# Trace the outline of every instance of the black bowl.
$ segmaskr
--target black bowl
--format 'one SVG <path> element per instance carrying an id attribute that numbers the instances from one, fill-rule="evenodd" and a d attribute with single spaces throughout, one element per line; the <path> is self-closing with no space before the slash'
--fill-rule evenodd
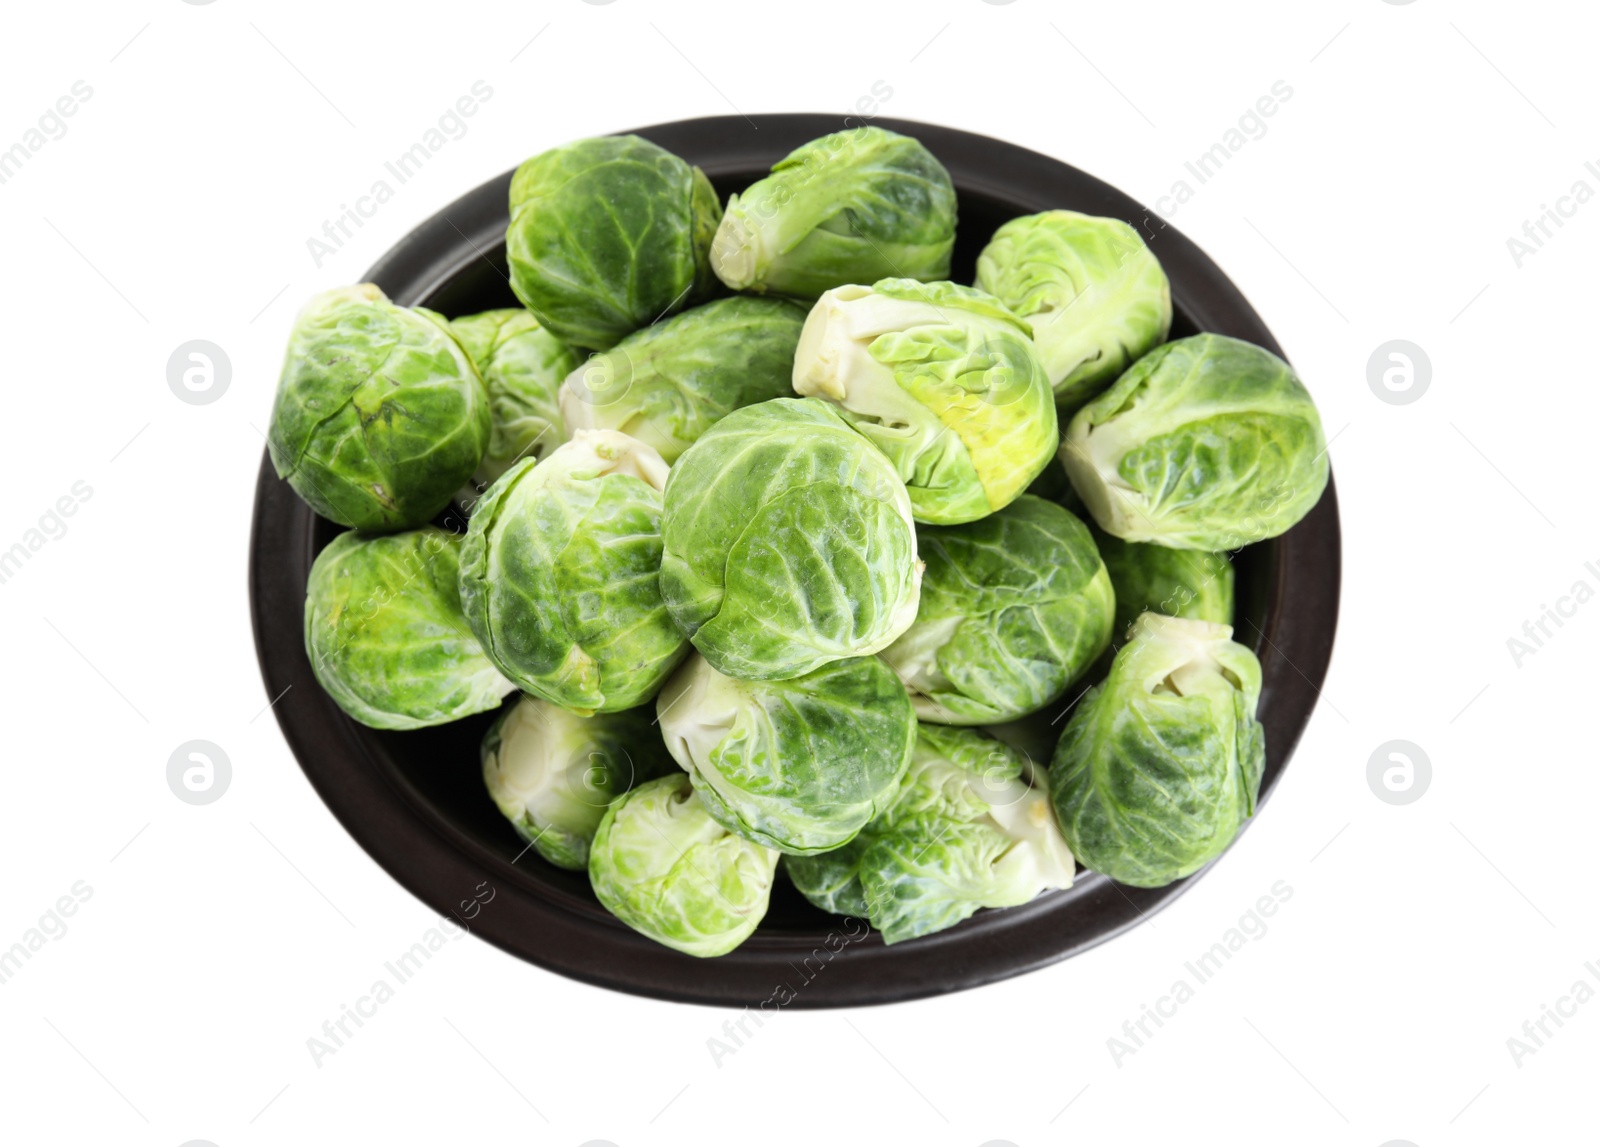
<path id="1" fill-rule="evenodd" d="M 302 615 L 307 577 L 315 556 L 340 530 L 315 516 L 263 459 L 255 504 L 250 571 L 254 631 L 266 687 L 282 730 L 313 786 L 350 833 L 391 874 L 434 910 L 454 916 L 476 934 L 531 962 L 582 981 L 653 997 L 722 1005 L 817 1007 L 884 1003 L 969 988 L 1053 963 L 1111 938 L 1177 898 L 1200 874 L 1161 889 L 1134 889 L 1084 872 L 1075 886 L 1014 909 L 984 911 L 946 932 L 889 947 L 859 924 L 822 914 L 780 878 L 768 915 L 752 938 L 729 955 L 702 961 L 664 948 L 625 927 L 599 907 L 584 874 L 558 870 L 527 849 L 488 799 L 479 772 L 478 744 L 492 714 L 414 733 L 375 732 L 347 718 L 316 683 L 302 643 Z M 921 140 L 949 169 L 959 196 L 960 224 L 952 278 L 970 283 L 977 253 L 1000 224 L 1013 217 L 1057 207 L 1122 218 L 1142 229 L 1172 280 L 1175 337 L 1212 330 L 1282 351 L 1240 292 L 1196 246 L 1114 188 L 1051 158 L 982 136 L 916 122 L 878 121 Z M 1237 638 L 1254 647 L 1264 670 L 1259 716 L 1266 729 L 1267 757 L 1260 803 L 1270 796 L 1311 713 L 1328 665 L 1336 625 L 1341 541 L 1332 481 L 1315 510 L 1289 532 L 1237 555 Z M 506 277 L 509 172 L 464 196 L 402 240 L 366 276 L 400 304 L 430 306 L 451 317 L 516 303 Z M 703 168 L 724 197 L 749 185 L 797 145 L 850 124 L 821 114 L 785 114 L 699 119 L 640 129 L 638 133 Z"/>

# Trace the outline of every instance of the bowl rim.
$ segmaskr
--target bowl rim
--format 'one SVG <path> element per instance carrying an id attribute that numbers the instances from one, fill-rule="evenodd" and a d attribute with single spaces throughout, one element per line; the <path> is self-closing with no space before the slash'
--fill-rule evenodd
<path id="1" fill-rule="evenodd" d="M 280 728 L 309 782 L 344 828 L 381 867 L 428 906 L 504 950 L 556 973 L 598 986 L 666 1000 L 737 1007 L 818 1008 L 899 1002 L 975 987 L 1056 963 L 1113 938 L 1174 901 L 1211 867 L 1159 889 L 1138 889 L 1087 872 L 1069 889 L 1043 895 L 1025 906 L 979 913 L 956 928 L 892 947 L 848 917 L 827 934 L 759 931 L 732 953 L 705 961 L 682 955 L 635 933 L 597 908 L 522 882 L 505 860 L 447 820 L 384 760 L 379 738 L 343 714 L 314 681 L 302 639 L 305 580 L 316 553 L 316 516 L 275 473 L 264 451 L 255 495 L 249 559 L 250 610 L 263 681 Z M 878 116 L 872 123 L 919 138 L 946 165 L 961 194 L 1117 216 L 1144 228 L 1172 283 L 1173 302 L 1199 329 L 1245 339 L 1281 355 L 1281 348 L 1240 291 L 1198 247 L 1127 195 L 1068 164 L 1014 144 L 938 125 Z M 1268 729 L 1268 757 L 1257 808 L 1266 806 L 1321 695 L 1337 627 L 1342 546 L 1332 473 L 1318 506 L 1290 531 L 1261 545 L 1271 547 L 1266 617 L 1257 634 L 1240 635 L 1261 658 L 1264 684 L 1258 714 Z M 413 229 L 371 267 L 365 277 L 403 305 L 423 301 L 504 240 L 510 170 L 473 189 Z M 851 118 L 815 112 L 696 118 L 632 129 L 716 177 L 768 167 L 801 143 L 849 126 Z"/>

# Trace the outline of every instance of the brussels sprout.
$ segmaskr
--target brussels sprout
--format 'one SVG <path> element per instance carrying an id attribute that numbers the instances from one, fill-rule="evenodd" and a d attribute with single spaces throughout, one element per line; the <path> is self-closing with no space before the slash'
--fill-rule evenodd
<path id="1" fill-rule="evenodd" d="M 585 717 L 536 697 L 523 696 L 518 703 L 502 712 L 483 739 L 481 750 L 482 773 L 491 799 L 522 837 L 553 865 L 579 871 L 587 868 L 590 843 L 611 800 L 635 785 L 676 770 L 645 708 Z"/>
<path id="2" fill-rule="evenodd" d="M 1075 488 L 1103 530 L 1123 540 L 1220 553 L 1284 533 L 1316 505 L 1328 480 L 1326 446 L 1317 408 L 1287 363 L 1261 348 L 1227 337 L 1206 333 L 1166 344 L 1139 360 L 1115 385 L 1076 413 L 1062 442 L 1061 457 Z"/>
<path id="3" fill-rule="evenodd" d="M 1095 530 L 1095 542 L 1109 574 L 1116 601 L 1115 636 L 1124 636 L 1134 621 L 1145 612 L 1231 625 L 1233 621 L 1234 591 L 1234 571 L 1225 553 L 1173 549 L 1155 544 L 1125 542 Z"/>
<path id="4" fill-rule="evenodd" d="M 721 675 L 703 658 L 695 655 L 669 681 L 656 701 L 661 730 L 671 755 L 687 771 L 709 814 L 726 828 L 754 842 L 786 853 L 807 854 L 840 847 L 887 806 L 907 765 L 917 727 L 910 702 L 891 670 L 875 657 L 836 661 L 805 675 L 785 681 L 745 681 Z"/>
<path id="5" fill-rule="evenodd" d="M 1158 887 L 1193 873 L 1224 850 L 1253 811 L 1264 767 L 1264 730 L 1254 717 L 1261 686 L 1260 664 L 1248 648 L 1230 640 L 1232 629 L 1225 625 L 1146 613 L 1135 623 L 1128 643 L 1118 652 L 1107 680 L 1089 691 L 1065 729 L 1051 765 L 1053 803 L 1071 852 L 1087 867 L 1133 887 Z"/>
<path id="6" fill-rule="evenodd" d="M 474 510 L 461 559 L 461 595 L 469 623 L 493 662 L 525 691 L 584 714 L 628 709 L 649 700 L 687 652 L 687 643 L 668 615 L 659 590 L 661 488 L 668 469 L 653 449 L 615 431 L 582 431 L 538 465 L 525 458 L 494 483 Z"/>
<path id="7" fill-rule="evenodd" d="M 492 426 L 488 448 L 473 478 L 477 484 L 487 486 L 523 456 L 539 460 L 548 455 L 567 438 L 557 406 L 557 387 L 579 363 L 579 356 L 542 328 L 531 312 L 518 308 L 495 310 L 452 320 L 449 327 L 471 358 L 485 384 L 490 402 Z"/>
<path id="8" fill-rule="evenodd" d="M 718 672 L 747 679 L 778 680 L 800 676 L 831 661 L 874 653 L 896 639 L 915 619 L 921 570 L 908 495 L 889 461 L 823 402 L 812 399 L 776 399 L 739 410 L 718 422 L 674 464 L 666 485 L 662 521 L 661 593 L 674 620 Z"/>
<path id="9" fill-rule="evenodd" d="M 511 182 L 507 245 L 512 287 L 519 300 L 560 340 L 576 346 L 606 350 L 626 335 L 706 295 L 715 284 L 707 257 L 721 214 L 718 197 L 702 170 L 636 135 L 585 139 L 549 150 L 522 163 Z"/>
<path id="10" fill-rule="evenodd" d="M 727 831 L 710 816 L 685 774 L 675 774 L 649 781 L 618 798 L 607 808 L 590 848 L 588 869 L 593 888 L 602 905 L 630 927 L 664 945 L 696 957 L 725 955 L 749 937 L 766 913 L 779 854 Z"/>
<path id="11" fill-rule="evenodd" d="M 980 908 L 1022 905 L 1046 890 L 1071 886 L 1075 862 L 1056 825 L 1047 792 L 1030 788 L 1022 778 L 1025 759 L 1012 748 L 976 730 L 923 726 L 919 729 L 910 767 L 892 805 L 841 850 L 809 857 L 786 857 L 785 866 L 796 887 L 819 908 L 846 915 L 867 917 L 890 945 L 957 925 Z"/>
<path id="12" fill-rule="evenodd" d="M 463 615 L 457 580 L 462 537 L 430 527 L 387 536 L 346 532 L 329 543 L 316 558 L 308 580 L 304 622 L 306 648 L 316 678 L 343 711 L 362 724 L 383 729 L 411 729 L 445 723 L 497 707 L 515 685 L 500 674 L 474 638 Z"/>
<path id="13" fill-rule="evenodd" d="M 881 655 L 907 685 L 920 720 L 957 725 L 1000 723 L 1034 711 L 1058 698 L 1103 652 L 1111 639 L 1114 602 L 1111 583 L 1086 526 L 1060 506 L 1026 495 L 992 516 L 961 526 L 920 528 L 919 545 L 926 564 L 916 622 Z"/>
<path id="14" fill-rule="evenodd" d="M 1010 220 L 999 229 L 978 257 L 976 286 L 994 295 L 1030 324 L 1035 343 L 1059 402 L 1068 414 L 1111 384 L 1130 364 L 1167 339 L 1172 317 L 1168 278 L 1138 232 L 1122 220 L 1056 210 Z"/>
<path id="15" fill-rule="evenodd" d="M 730 288 L 814 298 L 833 287 L 897 276 L 923 280 L 947 279 L 956 226 L 956 198 L 948 172 L 918 140 L 874 127 L 862 127 L 826 135 L 797 149 L 773 168 L 771 174 L 730 199 L 712 246 L 711 261 L 718 277 Z"/>
<path id="16" fill-rule="evenodd" d="M 828 292 L 814 305 L 801 334 L 794 365 L 794 391 L 834 402 L 846 420 L 885 453 L 907 485 L 916 521 L 946 525 L 976 520 L 1012 502 L 1049 463 L 1059 444 L 1056 413 L 1049 386 L 1023 324 L 990 295 L 953 284 L 886 278 L 870 288 L 851 284 Z"/>
<path id="17" fill-rule="evenodd" d="M 487 392 L 474 367 L 442 317 L 420 308 L 409 309 L 392 304 L 376 286 L 368 284 L 323 292 L 312 299 L 295 321 L 271 417 L 268 444 L 274 468 L 318 514 L 339 524 L 370 530 L 393 530 L 422 525 L 443 509 L 479 464 L 490 438 L 490 407 Z"/>
<path id="18" fill-rule="evenodd" d="M 795 349 L 806 314 L 795 304 L 778 300 L 739 297 L 714 301 L 632 334 L 610 350 L 575 368 L 560 388 L 560 410 L 569 431 L 584 428 L 607 428 L 621 431 L 653 446 L 670 465 L 717 420 L 738 408 L 793 393 L 790 388 Z"/>

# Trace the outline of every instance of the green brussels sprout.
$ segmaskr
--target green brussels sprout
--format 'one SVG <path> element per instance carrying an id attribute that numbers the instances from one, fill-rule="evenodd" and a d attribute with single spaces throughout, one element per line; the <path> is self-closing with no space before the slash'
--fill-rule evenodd
<path id="1" fill-rule="evenodd" d="M 956 197 L 948 172 L 919 141 L 877 127 L 860 127 L 827 135 L 800 147 L 772 168 L 772 174 L 731 198 L 712 245 L 711 260 L 717 276 L 733 290 L 776 293 L 812 299 L 833 287 L 897 276 L 923 280 L 947 279 L 956 226 Z"/>
<path id="2" fill-rule="evenodd" d="M 702 170 L 636 135 L 584 139 L 547 151 L 524 162 L 512 176 L 507 244 L 512 291 L 559 340 L 580 347 L 606 350 L 628 334 L 706 296 L 715 284 L 707 257 L 722 212 L 717 195 Z"/>
<path id="3" fill-rule="evenodd" d="M 1115 637 L 1125 635 L 1135 620 L 1145 612 L 1232 625 L 1234 604 L 1234 571 L 1226 553 L 1173 549 L 1156 544 L 1126 542 L 1095 530 L 1095 542 L 1109 574 L 1116 601 Z"/>
<path id="4" fill-rule="evenodd" d="M 1287 363 L 1257 346 L 1220 335 L 1202 334 L 1164 345 L 1143 357 L 1110 389 L 1077 412 L 1063 438 L 1060 455 L 1075 488 L 1102 529 L 1123 540 L 1214 552 L 1231 550 L 1284 533 L 1316 505 L 1329 478 L 1325 439 L 1317 408 Z"/>
<path id="5" fill-rule="evenodd" d="M 1086 525 L 1058 505 L 1027 495 L 989 517 L 960 526 L 919 528 L 919 548 L 926 563 L 916 622 L 880 655 L 907 686 L 920 720 L 944 724 L 973 725 L 1002 722 L 1030 713 L 1056 700 L 1105 650 L 1111 638 L 1114 607 L 1112 585 Z"/>
<path id="6" fill-rule="evenodd" d="M 587 869 L 590 843 L 607 807 L 618 795 L 643 782 L 676 770 L 645 708 L 583 716 L 539 698 L 526 696 L 502 712 L 482 741 L 481 766 L 489 796 L 520 835 L 554 866 L 580 871 Z"/>
<path id="7" fill-rule="evenodd" d="M 814 399 L 776 399 L 736 411 L 714 425 L 673 466 L 664 493 L 660 590 L 673 619 L 717 672 L 746 679 L 777 680 L 801 676 L 831 661 L 874 653 L 896 639 L 915 619 L 921 571 L 909 499 L 891 464 L 825 403 Z"/>
<path id="8" fill-rule="evenodd" d="M 835 661 L 800 677 L 782 681 L 745 681 L 721 675 L 703 657 L 693 656 L 666 685 L 656 701 L 660 728 L 670 754 L 687 771 L 709 814 L 725 828 L 766 847 L 793 854 L 817 853 L 843 845 L 890 802 L 909 760 L 917 725 L 906 691 L 882 662 L 872 656 Z"/>
<path id="9" fill-rule="evenodd" d="M 346 714 L 363 724 L 381 729 L 410 729 L 441 724 L 498 707 L 515 685 L 499 673 L 468 628 L 458 589 L 458 567 L 463 538 L 440 529 L 431 527 L 392 535 L 340 534 L 319 553 L 308 578 L 304 623 L 306 648 L 316 679 Z"/>
<path id="10" fill-rule="evenodd" d="M 490 438 L 490 403 L 484 384 L 443 318 L 422 308 L 408 309 L 391 303 L 376 286 L 365 284 L 327 291 L 315 296 L 299 315 L 292 331 L 267 436 L 274 469 L 316 513 L 339 524 L 375 531 L 421 526 L 443 509 L 480 463 Z"/>
<path id="11" fill-rule="evenodd" d="M 522 308 L 493 310 L 451 321 L 450 328 L 472 360 L 484 382 L 490 399 L 491 431 L 488 447 L 472 480 L 485 487 L 523 456 L 539 460 L 549 455 L 567 436 L 558 408 L 556 391 L 565 377 L 579 365 L 579 356 L 542 327 L 535 316 Z"/>
<path id="12" fill-rule="evenodd" d="M 1118 652 L 1107 680 L 1089 691 L 1067 724 L 1051 765 L 1052 795 L 1061 829 L 1074 855 L 1087 867 L 1133 887 L 1160 887 L 1194 872 L 1225 850 L 1254 809 L 1264 766 L 1264 730 L 1254 716 L 1261 686 L 1261 667 L 1251 650 L 1231 640 L 1230 626 L 1145 613 L 1134 625 L 1128 643 Z"/>
<path id="13" fill-rule="evenodd" d="M 573 370 L 560 387 L 560 410 L 569 432 L 586 427 L 620 430 L 654 447 L 670 465 L 716 421 L 736 409 L 790 393 L 794 354 L 806 313 L 796 304 L 774 299 L 739 297 L 713 301 L 637 332 Z"/>
<path id="14" fill-rule="evenodd" d="M 1158 261 L 1135 229 L 1121 220 L 1056 210 L 1014 219 L 1000 227 L 978 257 L 976 285 L 993 295 L 1027 321 L 1058 401 L 1068 414 L 1105 389 L 1136 360 L 1166 340 L 1172 319 L 1169 282 Z"/>
<path id="15" fill-rule="evenodd" d="M 887 455 L 908 487 L 914 516 L 918 522 L 946 525 L 976 520 L 1010 503 L 1047 467 L 1059 444 L 1056 412 L 1048 382 L 1023 324 L 990 295 L 948 282 L 923 284 L 911 279 L 885 279 L 870 288 L 853 284 L 828 291 L 814 306 L 801 333 L 794 364 L 794 391 L 834 402 L 845 419 Z"/>
<path id="16" fill-rule="evenodd" d="M 582 431 L 538 465 L 525 458 L 494 483 L 473 512 L 461 559 L 461 596 L 471 628 L 494 663 L 523 690 L 581 713 L 620 711 L 648 701 L 686 654 L 689 646 L 668 615 L 659 592 L 661 489 L 668 469 L 653 449 L 615 431 Z"/>
<path id="17" fill-rule="evenodd" d="M 752 934 L 766 913 L 779 854 L 727 831 L 710 816 L 686 775 L 678 773 L 644 783 L 616 799 L 605 812 L 590 848 L 588 869 L 592 885 L 600 903 L 626 925 L 662 944 L 695 957 L 714 957 L 731 951 Z"/>
<path id="18" fill-rule="evenodd" d="M 1044 890 L 1071 887 L 1075 871 L 1074 859 L 1058 830 L 1047 792 L 1029 787 L 1023 777 L 1026 761 L 1019 752 L 976 730 L 923 725 L 919 730 L 911 764 L 891 806 L 842 849 L 813 856 L 785 858 L 785 868 L 798 889 L 819 908 L 844 915 L 868 918 L 888 945 L 927 935 L 956 925 L 980 909 L 1025 904 Z"/>

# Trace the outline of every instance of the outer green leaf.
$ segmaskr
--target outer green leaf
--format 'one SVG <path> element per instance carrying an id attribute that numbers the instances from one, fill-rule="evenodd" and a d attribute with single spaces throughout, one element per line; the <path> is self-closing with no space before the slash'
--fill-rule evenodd
<path id="1" fill-rule="evenodd" d="M 806 399 L 778 399 L 739 410 L 718 422 L 674 464 L 666 487 L 662 523 L 661 593 L 674 619 L 718 672 L 749 679 L 776 680 L 800 676 L 832 660 L 874 653 L 895 639 L 915 618 L 919 572 L 908 496 L 889 462 L 822 402 Z"/>
<path id="2" fill-rule="evenodd" d="M 889 458 L 907 485 L 917 521 L 951 525 L 974 520 L 1012 502 L 1049 463 L 1058 442 L 1056 414 L 1048 382 L 1022 322 L 990 295 L 951 283 L 888 278 L 870 288 L 852 285 L 829 291 L 816 304 L 806 322 L 795 357 L 795 392 L 825 399 Z"/>
<path id="3" fill-rule="evenodd" d="M 474 510 L 462 557 L 461 592 L 468 620 L 494 663 L 525 691 L 584 713 L 626 710 L 651 698 L 689 649 L 663 605 L 657 580 L 661 557 L 660 490 L 666 467 L 652 449 L 613 431 L 582 431 L 540 464 L 524 459 L 495 482 Z"/>
<path id="4" fill-rule="evenodd" d="M 1226 554 L 1172 549 L 1161 545 L 1125 542 L 1096 530 L 1095 541 L 1107 569 L 1116 598 L 1115 636 L 1121 637 L 1141 614 L 1148 612 L 1231 625 L 1233 621 L 1234 595 L 1234 571 Z"/>
<path id="5" fill-rule="evenodd" d="M 956 225 L 956 198 L 948 173 L 920 142 L 876 127 L 861 127 L 827 135 L 798 149 L 773 168 L 772 174 L 731 199 L 712 246 L 712 265 L 723 282 L 734 289 L 814 298 L 831 288 L 850 283 L 872 282 L 893 275 L 932 281 L 947 278 Z"/>
<path id="6" fill-rule="evenodd" d="M 714 423 L 736 409 L 789 394 L 795 349 L 806 314 L 795 304 L 779 300 L 738 297 L 713 301 L 637 332 L 573 370 L 560 389 L 561 410 L 568 429 L 607 428 L 622 431 L 654 447 L 670 465 Z"/>
<path id="7" fill-rule="evenodd" d="M 1114 604 L 1111 584 L 1086 526 L 1064 508 L 1026 494 L 992 516 L 960 526 L 919 528 L 919 547 L 926 563 L 917 620 L 882 656 L 906 684 L 921 721 L 967 725 L 1001 723 L 1034 711 L 1056 700 L 1099 657 L 1111 639 Z"/>
<path id="8" fill-rule="evenodd" d="M 502 697 L 515 689 L 484 654 L 463 616 L 456 580 L 462 537 L 432 527 L 388 536 L 347 532 L 334 539 L 318 556 L 309 575 L 304 620 L 306 648 L 317 680 L 346 713 L 363 724 L 384 729 L 411 729 L 445 723 L 500 706 Z"/>
<path id="9" fill-rule="evenodd" d="M 1027 762 L 1015 750 L 976 730 L 921 726 L 910 766 L 892 804 L 844 848 L 815 856 L 785 858 L 785 867 L 799 890 L 824 910 L 867 916 L 890 944 L 940 931 L 964 920 L 982 907 L 1007 907 L 1027 902 L 1045 889 L 1070 887 L 1074 874 L 1074 862 L 1057 828 L 1046 792 L 1030 788 L 1021 778 Z"/>
<path id="10" fill-rule="evenodd" d="M 340 524 L 376 531 L 421 526 L 441 510 L 477 467 L 491 436 L 488 392 L 443 319 L 429 311 L 395 306 L 374 286 L 366 284 L 324 292 L 310 301 L 295 322 L 276 396 L 267 440 L 274 468 L 318 514 Z"/>
<path id="11" fill-rule="evenodd" d="M 1168 279 L 1137 230 L 1120 220 L 1057 210 L 1013 219 L 1000 227 L 978 258 L 977 286 L 994 295 L 1028 322 L 1058 401 L 1068 415 L 1107 387 L 1136 360 L 1166 340 L 1172 315 Z"/>
<path id="12" fill-rule="evenodd" d="M 657 732 L 648 707 L 585 717 L 536 697 L 523 696 L 517 704 L 504 710 L 484 737 L 481 748 L 482 772 L 490 796 L 519 834 L 552 864 L 577 871 L 587 869 L 589 845 L 607 807 L 618 795 L 645 781 L 676 771 Z"/>
<path id="13" fill-rule="evenodd" d="M 1071 851 L 1088 867 L 1134 887 L 1159 887 L 1192 873 L 1223 852 L 1253 811 L 1264 765 L 1264 733 L 1254 716 L 1261 685 L 1260 664 L 1247 648 L 1231 640 L 1228 626 L 1147 613 L 1136 623 L 1128 643 L 1118 653 L 1107 681 L 1089 692 L 1068 723 L 1051 765 L 1053 802 Z"/>
<path id="14" fill-rule="evenodd" d="M 512 178 L 507 244 L 513 291 L 544 326 L 567 344 L 598 349 L 607 349 L 628 334 L 706 296 L 714 284 L 707 255 L 721 213 L 716 194 L 702 172 L 647 140 L 630 135 L 582 140 L 547 151 L 523 163 Z"/>
<path id="15" fill-rule="evenodd" d="M 760 844 L 791 854 L 811 854 L 842 846 L 889 803 L 908 764 L 916 732 L 916 720 L 904 689 L 883 662 L 869 657 L 836 661 L 801 677 L 783 681 L 742 681 L 717 673 L 704 658 L 694 657 L 669 681 L 656 702 L 661 728 L 670 753 L 688 773 L 710 814 L 728 829 Z"/>
<path id="16" fill-rule="evenodd" d="M 568 438 L 557 405 L 557 391 L 564 378 L 579 365 L 579 356 L 546 331 L 530 311 L 515 308 L 490 311 L 452 320 L 449 326 L 472 360 L 484 382 L 489 396 L 492 422 L 489 446 L 472 479 L 485 487 L 523 456 L 541 461 Z"/>
<path id="17" fill-rule="evenodd" d="M 1061 457 L 1075 488 L 1103 530 L 1122 540 L 1217 552 L 1232 550 L 1283 533 L 1313 508 L 1327 483 L 1328 465 L 1322 426 L 1314 402 L 1287 363 L 1261 348 L 1225 336 L 1204 334 L 1166 344 L 1142 358 L 1114 386 L 1075 414 L 1061 446 Z"/>
<path id="18" fill-rule="evenodd" d="M 755 930 L 766 911 L 779 854 L 726 831 L 707 812 L 685 774 L 675 774 L 647 782 L 620 797 L 609 806 L 595 835 L 589 857 L 590 880 L 600 902 L 626 925 L 669 947 L 699 958 L 721 955 L 737 947 Z"/>

